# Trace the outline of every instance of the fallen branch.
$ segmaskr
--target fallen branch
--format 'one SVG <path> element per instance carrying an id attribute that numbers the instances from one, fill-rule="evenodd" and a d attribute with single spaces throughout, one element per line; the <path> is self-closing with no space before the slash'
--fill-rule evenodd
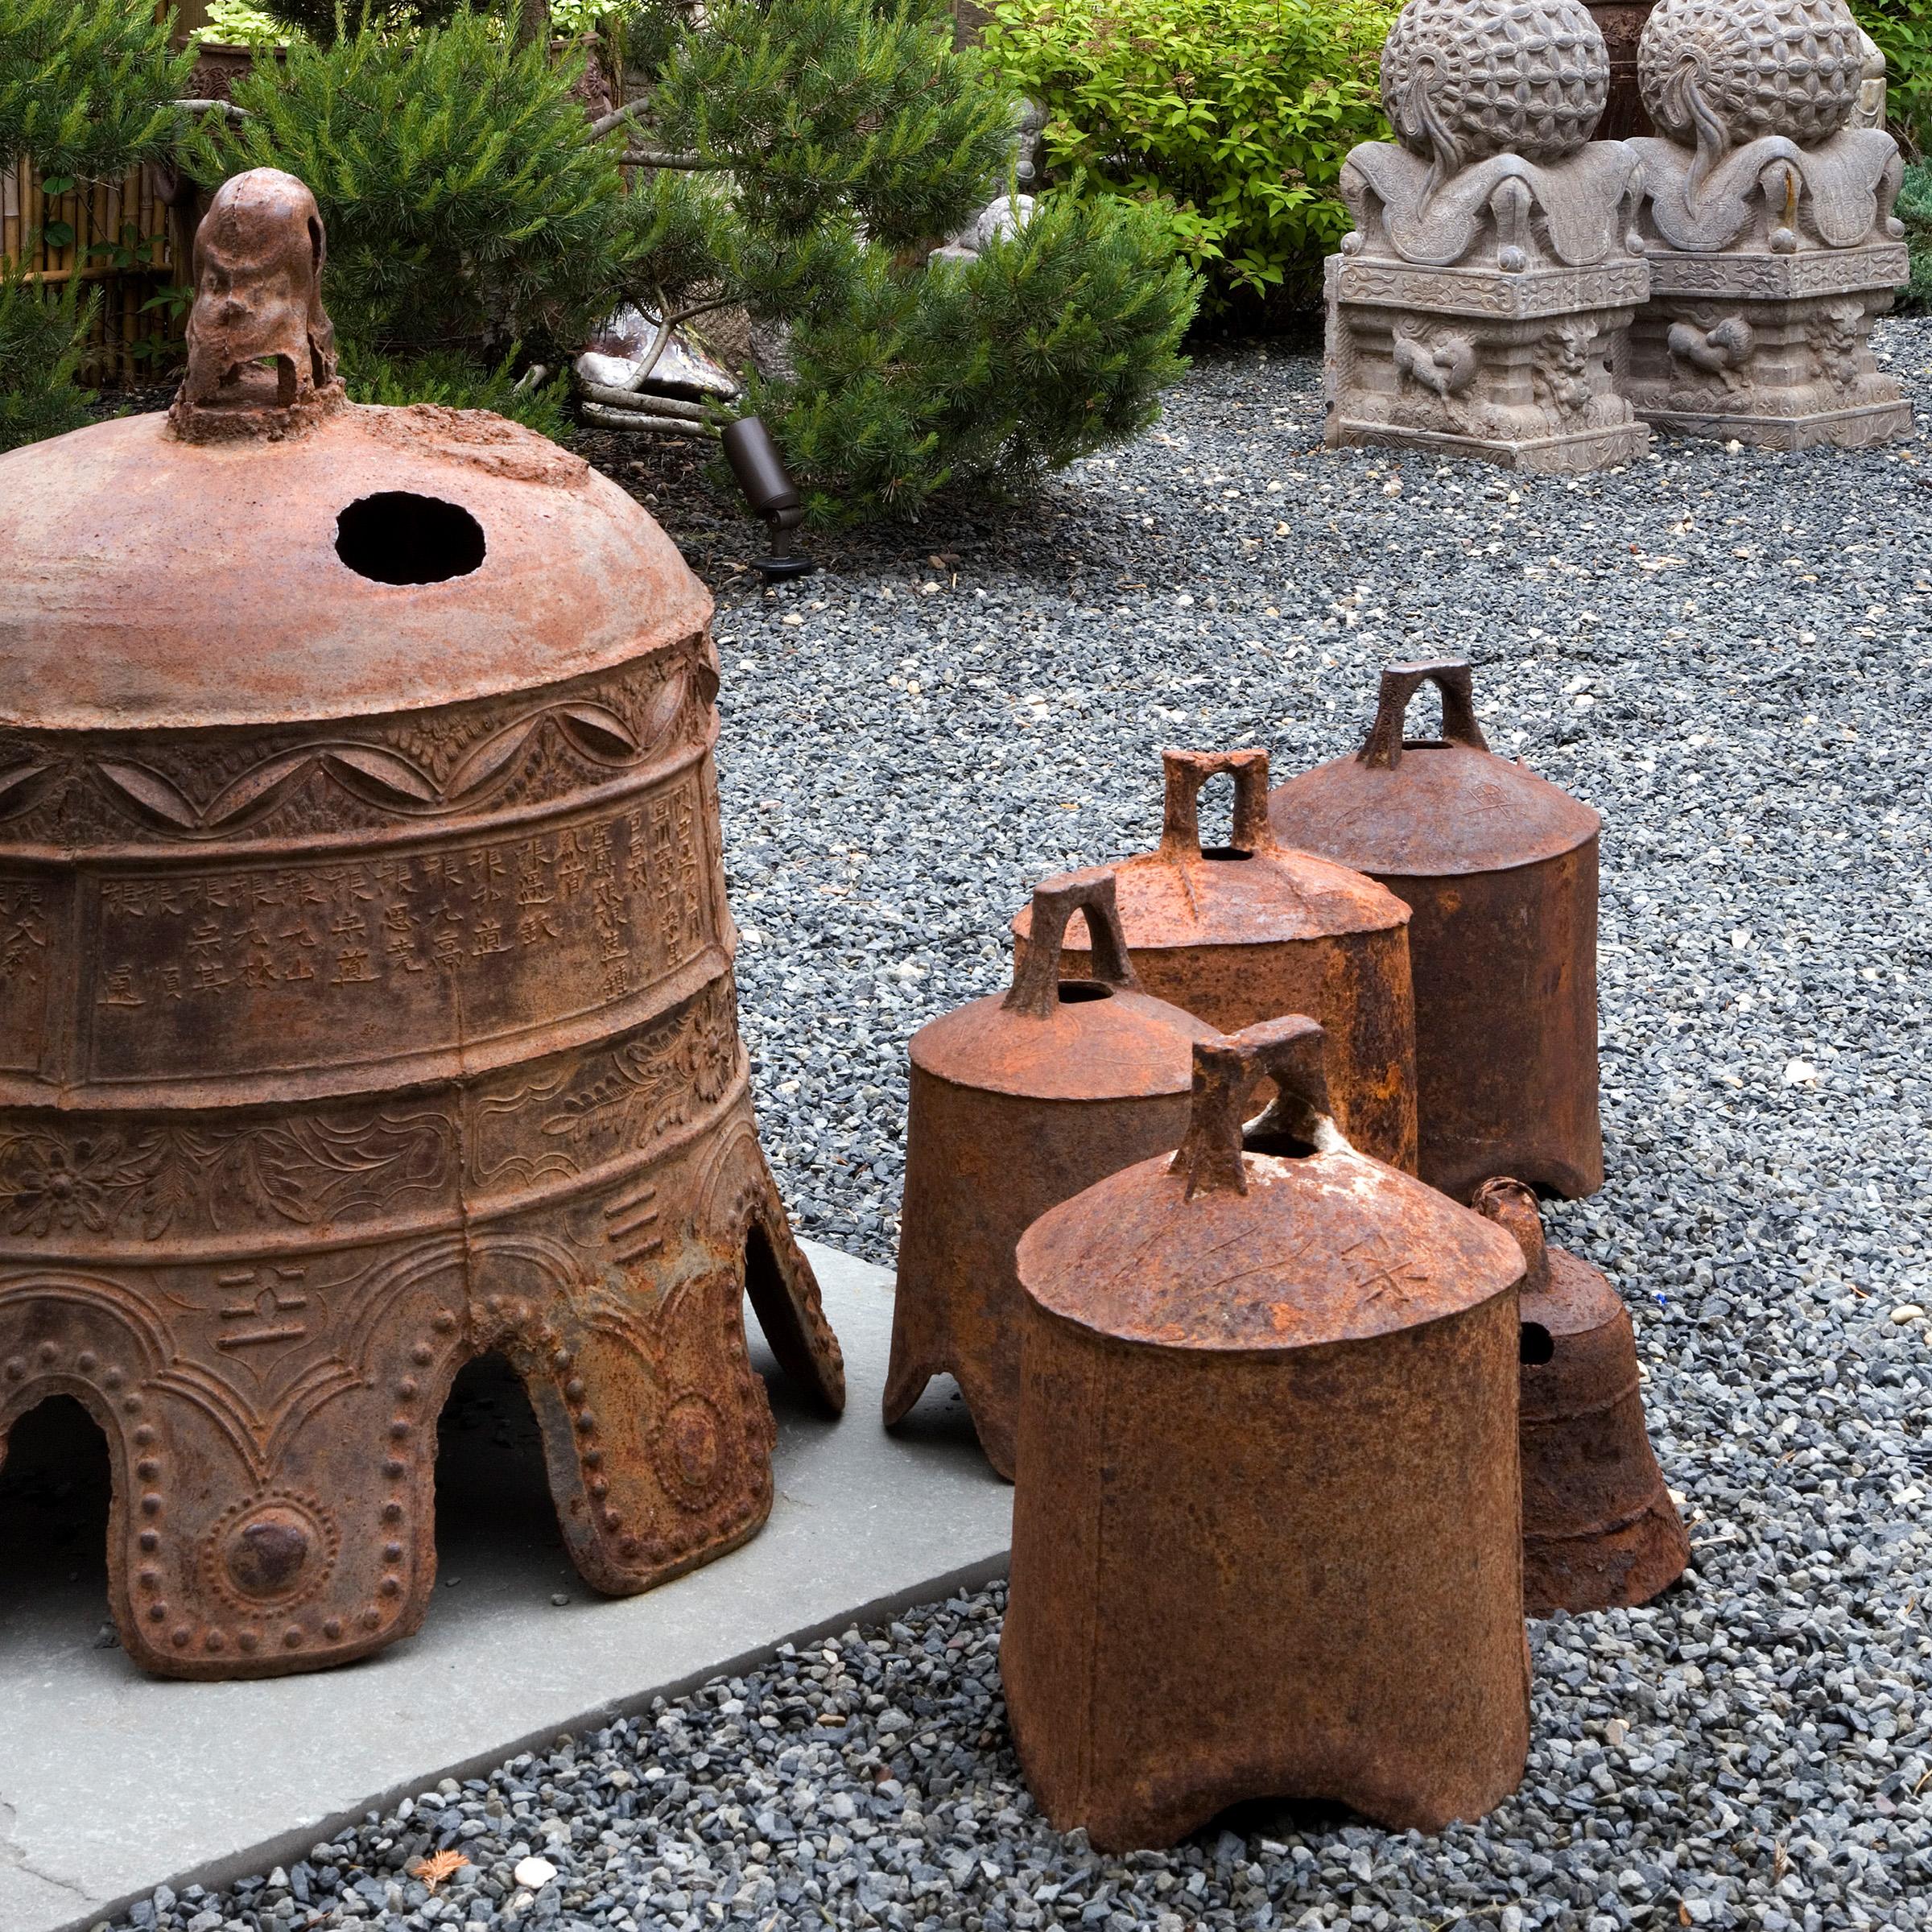
<path id="1" fill-rule="evenodd" d="M 247 112 L 231 101 L 218 98 L 184 98 L 171 103 L 175 107 L 192 113 L 221 113 L 233 125 L 246 122 L 249 118 Z"/>
<path id="2" fill-rule="evenodd" d="M 590 130 L 593 138 L 601 138 L 634 116 L 640 102 L 630 102 L 592 121 Z"/>
<path id="3" fill-rule="evenodd" d="M 634 432 L 654 431 L 684 436 L 710 434 L 705 426 L 680 419 L 630 409 L 620 409 L 586 400 L 579 405 L 584 419 L 597 426 Z"/>
<path id="4" fill-rule="evenodd" d="M 700 427 L 708 422 L 707 411 L 700 405 L 656 394 L 645 395 L 631 390 L 618 390 L 578 378 L 584 397 L 592 402 L 630 414 L 667 415 Z"/>

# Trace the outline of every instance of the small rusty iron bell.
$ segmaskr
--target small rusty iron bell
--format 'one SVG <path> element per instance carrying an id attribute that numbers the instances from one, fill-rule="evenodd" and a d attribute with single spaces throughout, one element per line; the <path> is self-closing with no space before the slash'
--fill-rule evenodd
<path id="1" fill-rule="evenodd" d="M 1358 1149 L 1413 1173 L 1417 1158 L 1414 1006 L 1406 934 L 1408 909 L 1389 892 L 1356 871 L 1278 844 L 1268 818 L 1268 758 L 1261 749 L 1218 753 L 1172 750 L 1163 752 L 1166 790 L 1160 847 L 1116 867 L 1120 916 L 1133 966 L 1143 987 L 1225 1032 L 1298 1011 L 1317 1018 L 1328 1036 L 1328 1079 L 1338 1125 Z M 1199 829 L 1199 794 L 1208 780 L 1224 772 L 1234 778 L 1235 796 L 1231 844 L 1203 848 Z M 1063 970 L 1075 976 L 1088 972 L 1088 955 L 1068 947 Z M 1023 909 L 1012 922 L 1018 952 L 1027 944 L 1030 914 Z"/>
<path id="2" fill-rule="evenodd" d="M 1546 1192 L 1572 1198 L 1596 1191 L 1604 1176 L 1598 1097 L 1596 966 L 1599 815 L 1523 767 L 1490 753 L 1473 712 L 1470 666 L 1459 663 L 1392 665 L 1383 672 L 1377 719 L 1360 751 L 1290 779 L 1273 793 L 1269 815 L 1281 839 L 1370 874 L 1412 909 L 1409 936 L 1415 1005 L 1420 1176 L 1461 1200 L 1492 1175 L 1514 1174 Z M 1440 740 L 1404 737 L 1407 704 L 1424 681 L 1442 691 L 1443 731 Z"/>
<path id="3" fill-rule="evenodd" d="M 1393 1829 L 1429 1829 L 1483 1814 L 1515 1787 L 1526 1758 L 1529 1722 L 1516 1419 L 1520 1249 L 1499 1230 L 1415 1179 L 1351 1150 L 1327 1117 L 1319 1026 L 1296 1015 L 1195 1045 L 1191 1117 L 1179 1154 L 1140 1162 L 1051 1211 L 1026 1232 L 1018 1253 L 1025 1315 L 1010 1595 L 1000 1660 L 1015 1743 L 1031 1790 L 1052 1823 L 1108 1850 L 1169 1845 L 1234 1800 L 1268 1795 L 1337 1799 Z M 1264 1074 L 1280 1088 L 1270 1112 L 1244 1133 L 1243 1100 Z"/>
<path id="4" fill-rule="evenodd" d="M 989 1462 L 1011 1480 L 1019 1368 L 1015 1244 L 1037 1216 L 1121 1166 L 1179 1145 L 1188 1115 L 1191 1044 L 1212 1029 L 1139 990 L 1120 931 L 1113 873 L 1099 869 L 1066 875 L 1037 888 L 1031 906 L 1036 943 L 1017 965 L 1009 992 L 972 1002 L 923 1026 L 912 1040 L 906 1167 L 894 1327 L 883 1417 L 889 1426 L 906 1414 L 934 1374 L 949 1372 L 956 1378 Z M 1085 916 L 1096 966 L 1092 980 L 1063 980 L 1058 970 L 1067 923 L 1076 911 Z"/>
<path id="5" fill-rule="evenodd" d="M 1689 1559 L 1689 1540 L 1651 1450 L 1645 1429 L 1633 1325 L 1621 1299 L 1600 1272 L 1566 1250 L 1546 1245 L 1534 1191 L 1511 1179 L 1485 1183 L 1472 1204 L 1517 1237 L 1528 1265 L 1521 1294 L 1521 1436 L 1525 1611 L 1534 1616 L 1639 1605 L 1655 1597 L 1683 1573 Z"/>

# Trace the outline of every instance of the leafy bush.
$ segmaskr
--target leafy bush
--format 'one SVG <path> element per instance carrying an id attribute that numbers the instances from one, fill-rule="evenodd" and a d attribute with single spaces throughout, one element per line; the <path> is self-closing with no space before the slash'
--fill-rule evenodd
<path id="1" fill-rule="evenodd" d="M 1130 436 L 1155 418 L 1159 390 L 1182 371 L 1174 350 L 1194 309 L 1191 279 L 1174 257 L 1169 224 L 1158 208 L 1063 192 L 1042 199 L 1032 221 L 1016 234 L 993 242 L 976 258 L 909 276 L 893 273 L 875 251 L 848 308 L 803 320 L 794 337 L 796 382 L 753 386 L 751 405 L 774 431 L 818 521 L 882 513 L 910 518 L 942 487 L 1013 499 L 1036 489 L 1045 474 L 1080 454 Z"/>
<path id="2" fill-rule="evenodd" d="M 69 281 L 58 295 L 16 274 L 0 273 L 0 452 L 63 433 L 86 423 L 93 396 L 74 382 L 97 297 L 81 300 L 79 283 Z"/>
<path id="3" fill-rule="evenodd" d="M 147 8 L 114 0 L 0 0 L 0 167 L 10 167 L 24 155 L 48 175 L 109 178 L 141 162 L 165 158 L 183 118 L 168 105 L 185 93 L 193 56 L 170 49 L 169 22 Z"/>
<path id="4" fill-rule="evenodd" d="M 1932 6 L 1926 0 L 1852 0 L 1852 10 L 1860 25 L 1878 45 L 1887 60 L 1888 115 L 1894 130 L 1915 153 L 1932 145 Z"/>
<path id="5" fill-rule="evenodd" d="M 207 25 L 204 37 L 218 43 L 234 45 L 272 46 L 283 43 L 290 35 L 287 25 L 264 10 L 246 3 L 246 0 L 209 0 L 206 10 Z"/>
<path id="6" fill-rule="evenodd" d="M 1343 159 L 1358 142 L 1389 137 L 1379 109 L 1379 48 L 1398 8 L 1394 0 L 1004 0 L 985 33 L 987 52 L 1007 76 L 1048 109 L 1043 153 L 1057 171 L 1078 170 L 1113 192 L 1170 205 L 1174 237 L 1219 296 L 1277 290 L 1304 299 L 1319 288 L 1321 261 L 1351 225 L 1335 191 Z"/>
<path id="7" fill-rule="evenodd" d="M 594 141 L 572 90 L 583 66 L 575 52 L 553 67 L 543 48 L 514 46 L 489 17 L 461 11 L 445 26 L 400 39 L 363 27 L 326 48 L 297 37 L 283 64 L 263 63 L 234 85 L 233 98 L 250 118 L 237 126 L 204 116 L 187 142 L 184 164 L 208 188 L 244 168 L 272 165 L 298 175 L 315 192 L 328 231 L 328 302 L 340 329 L 365 351 L 405 358 L 455 350 L 486 369 L 517 340 L 546 357 L 580 341 L 627 282 L 643 242 L 638 201 L 625 192 L 615 138 Z"/>
<path id="8" fill-rule="evenodd" d="M 352 401 L 390 407 L 425 402 L 454 408 L 487 410 L 514 419 L 557 441 L 567 440 L 572 431 L 565 406 L 566 385 L 554 380 L 535 390 L 518 389 L 514 369 L 515 349 L 493 369 L 482 369 L 459 353 L 443 351 L 401 360 L 369 354 L 345 341 L 341 346 L 340 366 Z"/>
<path id="9" fill-rule="evenodd" d="M 1166 215 L 1106 196 L 1048 196 L 1024 230 L 967 262 L 925 262 L 930 242 L 964 225 L 1006 177 L 1017 103 L 975 52 L 955 49 L 947 16 L 909 4 L 881 12 L 862 0 L 723 0 L 700 31 L 669 5 L 652 10 L 630 33 L 630 55 L 651 85 L 633 147 L 664 162 L 638 191 L 651 216 L 643 283 L 654 312 L 694 316 L 730 303 L 791 324 L 794 375 L 753 383 L 749 402 L 767 421 L 819 516 L 914 515 L 941 487 L 1018 493 L 1049 470 L 1141 427 L 1180 367 L 1174 350 L 1195 301 L 1195 280 L 1175 258 Z"/>
<path id="10" fill-rule="evenodd" d="M 1897 308 L 1903 313 L 1932 313 L 1932 162 L 1920 160 L 1909 166 L 1895 211 L 1905 225 L 1911 266 L 1909 282 L 1897 299 Z"/>

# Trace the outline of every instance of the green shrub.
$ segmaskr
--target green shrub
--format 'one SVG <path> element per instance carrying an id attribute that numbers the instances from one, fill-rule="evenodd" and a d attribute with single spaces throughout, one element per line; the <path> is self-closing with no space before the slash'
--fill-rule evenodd
<path id="1" fill-rule="evenodd" d="M 1932 313 L 1932 162 L 1921 160 L 1909 165 L 1895 211 L 1905 226 L 1910 261 L 1910 279 L 1895 305 L 1901 313 Z"/>
<path id="2" fill-rule="evenodd" d="M 1011 81 L 1047 108 L 1043 153 L 1056 171 L 1078 170 L 1113 192 L 1169 204 L 1174 236 L 1219 296 L 1278 290 L 1302 299 L 1319 289 L 1321 261 L 1351 225 L 1335 191 L 1343 159 L 1358 142 L 1389 137 L 1379 109 L 1379 48 L 1398 8 L 1393 0 L 1008 0 L 997 6 L 985 40 L 989 55 Z"/>
<path id="3" fill-rule="evenodd" d="M 667 6 L 639 23 L 630 47 L 651 89 L 633 138 L 636 149 L 675 162 L 646 176 L 639 193 L 652 213 L 646 296 L 656 312 L 692 313 L 729 301 L 792 325 L 794 377 L 753 383 L 749 402 L 770 427 L 819 517 L 914 516 L 942 488 L 1019 493 L 1049 470 L 1141 428 L 1180 367 L 1175 349 L 1193 311 L 1197 284 L 1175 254 L 1166 213 L 1104 196 L 1049 195 L 1025 229 L 968 261 L 926 264 L 927 246 L 976 215 L 1006 178 L 1016 101 L 975 51 L 955 49 L 947 16 L 915 1 L 881 11 L 862 0 L 724 0 L 700 31 Z"/>
<path id="4" fill-rule="evenodd" d="M 207 185 L 257 164 L 286 168 L 313 188 L 328 227 L 328 299 L 358 394 L 505 405 L 515 345 L 555 365 L 621 299 L 678 317 L 738 305 L 792 326 L 796 376 L 756 386 L 754 397 L 822 514 L 913 515 L 942 486 L 1018 491 L 1052 468 L 1141 427 L 1180 366 L 1174 351 L 1196 295 L 1163 212 L 1104 196 L 1050 196 L 1024 234 L 970 262 L 926 268 L 927 248 L 979 212 L 1006 176 L 1016 101 L 976 52 L 954 48 L 949 18 L 924 0 L 720 0 L 699 29 L 671 0 L 657 0 L 625 21 L 626 56 L 650 89 L 631 121 L 597 138 L 571 92 L 581 64 L 512 45 L 498 19 L 467 13 L 405 38 L 359 28 L 327 47 L 297 39 L 283 67 L 265 66 L 234 88 L 246 122 L 198 126 L 188 147 L 190 170 Z M 619 156 L 652 157 L 627 187 Z"/>
<path id="5" fill-rule="evenodd" d="M 425 402 L 454 408 L 487 410 L 510 418 L 558 441 L 567 441 L 572 431 L 565 406 L 567 385 L 554 378 L 535 390 L 520 390 L 516 384 L 514 349 L 493 369 L 481 368 L 457 352 L 442 351 L 410 358 L 391 358 L 369 353 L 344 342 L 340 357 L 341 373 L 352 401 L 390 407 Z"/>
<path id="6" fill-rule="evenodd" d="M 796 382 L 753 385 L 749 403 L 774 431 L 817 521 L 850 520 L 881 513 L 910 518 L 945 487 L 1012 500 L 1035 489 L 1048 471 L 1140 431 L 1157 415 L 1159 390 L 1182 372 L 1175 349 L 1194 311 L 1193 279 L 1174 258 L 1168 222 L 1158 208 L 1058 192 L 1041 199 L 1033 220 L 1016 235 L 993 241 L 976 258 L 909 275 L 895 274 L 874 250 L 846 306 L 801 322 L 794 337 Z"/>
<path id="7" fill-rule="evenodd" d="M 290 43 L 286 64 L 263 64 L 234 85 L 233 98 L 250 118 L 235 126 L 207 116 L 189 138 L 185 163 L 205 187 L 257 165 L 283 168 L 309 184 L 324 214 L 328 237 L 328 304 L 342 334 L 369 353 L 407 358 L 454 350 L 486 370 L 518 340 L 547 360 L 580 341 L 627 283 L 642 242 L 638 201 L 626 192 L 617 158 L 618 139 L 592 140 L 581 105 L 571 94 L 583 64 L 574 52 L 553 67 L 543 48 L 512 45 L 491 18 L 462 11 L 444 27 L 396 39 L 365 27 L 325 48 L 299 37 Z"/>
<path id="8" fill-rule="evenodd" d="M 0 167 L 26 155 L 48 176 L 110 178 L 142 162 L 165 158 L 182 119 L 167 104 L 185 93 L 193 56 L 170 49 L 170 21 L 126 0 L 0 0 Z"/>
<path id="9" fill-rule="evenodd" d="M 0 452 L 66 432 L 89 422 L 93 395 L 74 382 L 97 297 L 80 298 L 79 283 L 69 281 L 58 295 L 15 274 L 0 272 Z"/>
<path id="10" fill-rule="evenodd" d="M 1887 60 L 1888 115 L 1893 129 L 1914 153 L 1932 146 L 1932 5 L 1926 0 L 1852 0 L 1852 10 L 1860 25 L 1878 45 Z"/>

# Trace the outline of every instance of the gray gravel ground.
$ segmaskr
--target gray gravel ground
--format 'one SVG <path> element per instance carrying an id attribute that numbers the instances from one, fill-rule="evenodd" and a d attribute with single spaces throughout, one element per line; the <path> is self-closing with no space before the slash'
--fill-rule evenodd
<path id="1" fill-rule="evenodd" d="M 1010 523 L 941 523 L 897 546 L 820 547 L 837 568 L 779 596 L 724 595 L 725 799 L 745 1009 L 768 1145 L 805 1232 L 890 1261 L 898 1186 L 904 1042 L 915 1025 L 1003 979 L 1003 922 L 1036 874 L 1143 847 L 1157 831 L 1158 747 L 1265 744 L 1283 774 L 1353 746 L 1384 659 L 1466 651 L 1489 735 L 1605 812 L 1602 981 L 1608 1187 L 1554 1216 L 1562 1236 L 1612 1272 L 1637 1314 L 1654 1439 L 1693 1524 L 1695 1575 L 1650 1609 L 1537 1624 L 1534 1752 L 1521 1790 L 1484 1822 L 1425 1841 L 1301 1812 L 1249 1812 L 1166 1855 L 1103 1859 L 1042 1824 L 1016 1775 L 997 1687 L 999 1591 L 931 1608 L 880 1636 L 847 1637 L 371 1822 L 263 1884 L 142 1908 L 142 1928 L 541 1924 L 623 1927 L 1398 1925 L 1803 1927 L 1932 1926 L 1931 1515 L 1931 1162 L 1926 1132 L 1932 697 L 1932 448 L 1779 456 L 1674 444 L 1629 470 L 1580 479 L 1522 479 L 1374 452 L 1323 454 L 1311 361 L 1253 350 L 1208 355 L 1154 433 L 1055 482 L 1038 510 Z M 1932 324 L 1889 323 L 1880 341 L 1922 406 L 1932 400 Z M 403 1868 L 452 1844 L 473 1861 L 432 1901 Z M 511 1874 L 533 1851 L 559 1868 L 533 1896 Z"/>

